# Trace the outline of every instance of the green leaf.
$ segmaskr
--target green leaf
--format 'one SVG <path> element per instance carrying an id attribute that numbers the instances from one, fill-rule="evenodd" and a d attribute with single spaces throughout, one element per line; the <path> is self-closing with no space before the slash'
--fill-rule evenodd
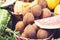
<path id="1" fill-rule="evenodd" d="M 15 34 L 19 36 L 20 35 L 20 31 L 13 32 L 15 33 Z"/>
<path id="2" fill-rule="evenodd" d="M 0 9 L 0 40 L 15 40 L 15 38 L 14 34 L 12 30 L 6 26 L 8 23 L 10 19 L 10 15 L 8 11 L 4 9 Z"/>
<path id="3" fill-rule="evenodd" d="M 8 27 L 5 31 L 9 33 L 13 33 L 14 32 L 10 29 Z"/>
<path id="4" fill-rule="evenodd" d="M 52 38 L 52 40 L 60 40 L 60 38 L 55 38 L 57 39 Z"/>
<path id="5" fill-rule="evenodd" d="M 0 2 L 0 8 L 2 4 L 5 4 L 2 2 Z"/>

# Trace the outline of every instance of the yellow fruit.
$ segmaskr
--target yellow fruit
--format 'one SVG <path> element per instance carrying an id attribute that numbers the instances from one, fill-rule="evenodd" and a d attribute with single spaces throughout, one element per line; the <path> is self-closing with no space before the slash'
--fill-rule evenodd
<path id="1" fill-rule="evenodd" d="M 59 5 L 58 4 L 54 10 L 54 13 L 55 15 L 60 14 L 60 4 Z"/>
<path id="2" fill-rule="evenodd" d="M 31 4 L 27 2 L 27 3 L 21 1 L 17 1 L 14 6 L 14 12 L 17 13 L 15 12 L 20 12 L 20 13 L 24 11 L 24 10 Z"/>
<path id="3" fill-rule="evenodd" d="M 48 8 L 53 9 L 59 4 L 59 0 L 46 0 L 48 7 Z"/>
<path id="4" fill-rule="evenodd" d="M 16 13 L 17 12 L 21 12 L 22 10 L 22 5 L 25 3 L 21 1 L 17 1 L 14 6 L 14 12 Z"/>

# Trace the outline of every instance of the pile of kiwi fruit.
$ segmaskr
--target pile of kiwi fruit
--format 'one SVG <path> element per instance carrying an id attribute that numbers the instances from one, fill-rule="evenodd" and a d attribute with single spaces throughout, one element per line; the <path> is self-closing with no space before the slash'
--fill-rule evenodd
<path id="1" fill-rule="evenodd" d="M 38 27 L 34 22 L 34 20 L 37 20 L 37 19 L 43 19 L 43 18 L 51 17 L 52 16 L 52 13 L 51 10 L 48 8 L 45 0 L 37 0 L 38 4 L 37 4 L 33 6 L 31 8 L 29 8 L 28 9 L 24 11 L 22 15 L 24 16 L 22 17 L 22 21 L 21 18 L 19 18 L 21 20 L 17 21 L 16 25 L 15 25 L 15 31 L 20 31 L 21 37 L 30 38 L 30 39 L 44 39 L 44 38 L 48 38 L 50 34 L 49 34 L 51 31 L 49 31 L 45 29 L 42 29 Z M 28 10 L 29 10 L 29 11 Z M 25 13 L 25 14 L 24 13 Z M 23 14 L 24 14 L 24 15 Z M 17 18 L 18 18 L 18 17 Z"/>

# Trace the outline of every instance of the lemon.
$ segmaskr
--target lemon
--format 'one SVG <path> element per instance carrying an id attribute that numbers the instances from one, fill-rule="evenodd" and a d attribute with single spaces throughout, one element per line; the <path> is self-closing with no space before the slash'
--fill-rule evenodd
<path id="1" fill-rule="evenodd" d="M 55 15 L 60 14 L 60 4 L 59 5 L 58 4 L 54 10 L 54 13 Z"/>
<path id="2" fill-rule="evenodd" d="M 58 5 L 60 0 L 46 0 L 48 7 L 48 8 L 53 9 Z"/>

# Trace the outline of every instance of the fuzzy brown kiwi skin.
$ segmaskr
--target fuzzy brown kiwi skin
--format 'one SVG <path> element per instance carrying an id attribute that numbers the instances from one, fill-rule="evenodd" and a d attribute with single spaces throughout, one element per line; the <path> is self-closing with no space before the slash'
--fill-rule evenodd
<path id="1" fill-rule="evenodd" d="M 43 39 L 48 37 L 49 35 L 48 31 L 43 29 L 39 29 L 37 33 L 37 38 L 39 39 Z"/>
<path id="2" fill-rule="evenodd" d="M 37 0 L 38 4 L 41 6 L 43 7 L 41 8 L 46 8 L 47 6 L 46 0 Z"/>
<path id="3" fill-rule="evenodd" d="M 26 31 L 25 33 L 24 31 L 21 35 L 21 37 L 29 38 L 28 37 Z"/>
<path id="4" fill-rule="evenodd" d="M 40 5 L 36 4 L 38 5 L 33 6 L 31 9 L 32 14 L 37 17 L 39 17 L 41 14 L 42 9 Z"/>
<path id="5" fill-rule="evenodd" d="M 30 24 L 28 25 L 27 25 L 25 29 L 24 30 L 24 31 L 21 36 L 29 38 L 33 39 L 31 38 L 36 38 L 36 32 L 35 28 L 32 28 L 34 27 Z"/>
<path id="6" fill-rule="evenodd" d="M 26 25 L 30 24 L 34 22 L 34 17 L 32 13 L 26 13 L 23 18 L 23 21 L 25 25 Z"/>
<path id="7" fill-rule="evenodd" d="M 23 16 L 27 13 L 31 12 L 31 8 L 26 8 L 22 13 Z"/>
<path id="8" fill-rule="evenodd" d="M 20 31 L 22 33 L 25 27 L 24 23 L 22 22 L 24 21 L 18 21 L 15 26 L 15 31 Z"/>
<path id="9" fill-rule="evenodd" d="M 43 8 L 42 13 L 43 11 L 42 18 L 52 17 L 51 16 L 52 12 L 47 8 Z"/>
<path id="10" fill-rule="evenodd" d="M 37 31 L 39 28 L 34 22 L 32 25 L 35 30 Z"/>

